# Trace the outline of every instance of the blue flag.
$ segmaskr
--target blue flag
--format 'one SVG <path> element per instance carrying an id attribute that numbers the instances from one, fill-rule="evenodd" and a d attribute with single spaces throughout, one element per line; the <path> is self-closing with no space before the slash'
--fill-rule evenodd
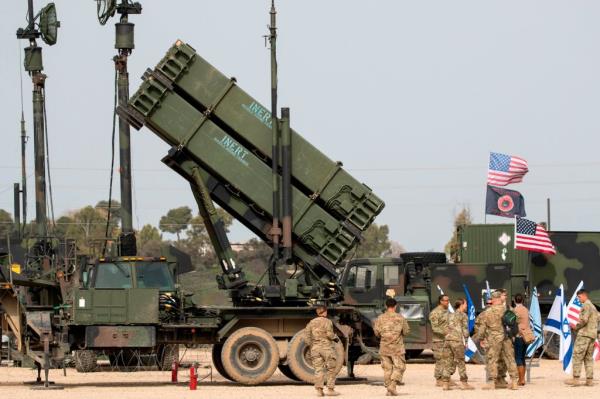
<path id="1" fill-rule="evenodd" d="M 542 322 L 541 312 L 539 302 L 537 289 L 538 288 L 534 287 L 531 300 L 529 312 L 530 326 L 535 338 L 533 342 L 528 345 L 526 353 L 526 357 L 533 357 L 533 356 L 537 349 L 543 345 Z"/>
<path id="2" fill-rule="evenodd" d="M 474 329 L 475 324 L 476 314 L 475 307 L 468 289 L 466 285 L 467 284 L 463 284 L 463 288 L 466 296 L 467 301 L 467 305 L 468 311 L 467 310 L 468 320 L 468 324 L 469 332 L 472 333 Z"/>

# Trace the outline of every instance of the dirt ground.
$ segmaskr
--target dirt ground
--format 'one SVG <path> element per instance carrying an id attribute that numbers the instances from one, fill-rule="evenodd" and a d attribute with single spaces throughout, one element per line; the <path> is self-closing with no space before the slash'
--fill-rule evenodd
<path id="1" fill-rule="evenodd" d="M 84 374 L 78 373 L 73 369 L 67 369 L 67 377 L 63 376 L 62 370 L 51 370 L 50 377 L 58 385 L 64 386 L 64 390 L 39 391 L 31 389 L 22 382 L 36 379 L 36 370 L 2 366 L 0 370 L 0 392 L 3 397 L 13 399 L 53 398 L 118 399 L 139 398 L 181 399 L 190 398 L 254 398 L 258 399 L 279 398 L 295 398 L 314 397 L 315 390 L 312 386 L 291 381 L 277 371 L 268 383 L 261 386 L 249 387 L 236 384 L 225 380 L 214 369 L 211 383 L 208 368 L 199 368 L 199 375 L 207 377 L 199 383 L 196 392 L 188 389 L 189 370 L 183 368 L 179 373 L 179 384 L 170 384 L 171 373 L 155 371 L 113 372 L 102 371 Z M 563 373 L 559 361 L 543 360 L 539 368 L 533 368 L 531 384 L 517 391 L 500 390 L 494 391 L 483 391 L 479 388 L 484 384 L 485 370 L 481 365 L 467 365 L 470 382 L 479 389 L 473 391 L 453 390 L 447 393 L 433 386 L 433 365 L 428 363 L 409 363 L 405 376 L 406 385 L 399 388 L 402 397 L 410 398 L 431 395 L 443 395 L 445 399 L 472 398 L 524 398 L 524 394 L 529 399 L 547 399 L 550 393 L 552 397 L 565 398 L 576 394 L 586 397 L 598 397 L 600 393 L 600 386 L 575 388 L 566 386 L 563 381 L 568 377 Z M 339 381 L 338 390 L 345 398 L 362 398 L 385 396 L 385 390 L 381 385 L 382 371 L 379 365 L 356 366 L 355 374 L 368 380 L 360 382 Z M 186 352 L 185 361 L 196 361 L 205 366 L 210 365 L 210 356 L 204 351 Z M 600 361 L 595 365 L 596 379 L 600 379 Z M 345 377 L 345 367 L 339 375 Z"/>

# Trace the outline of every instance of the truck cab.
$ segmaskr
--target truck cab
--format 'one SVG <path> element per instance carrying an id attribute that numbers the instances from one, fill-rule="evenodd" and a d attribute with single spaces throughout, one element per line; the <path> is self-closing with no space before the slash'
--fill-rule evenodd
<path id="1" fill-rule="evenodd" d="M 431 308 L 429 263 L 438 262 L 445 262 L 445 255 L 436 253 L 408 253 L 399 258 L 372 258 L 356 259 L 349 262 L 344 269 L 341 276 L 341 284 L 344 289 L 344 304 L 354 306 L 357 310 L 363 323 L 361 341 L 365 346 L 374 348 L 378 346 L 377 340 L 372 331 L 373 322 L 384 311 L 386 298 L 392 296 L 398 301 L 398 310 L 407 320 L 411 330 L 410 334 L 404 339 L 408 355 L 416 355 L 429 346 L 431 339 L 431 329 L 428 323 L 428 315 Z"/>
<path id="2" fill-rule="evenodd" d="M 96 264 L 88 270 L 87 275 L 84 279 L 84 284 L 85 288 L 107 289 L 150 288 L 155 288 L 162 292 L 175 292 L 175 280 L 172 267 L 167 261 L 165 257 L 156 257 L 152 258 L 140 257 L 117 257 L 115 258 L 100 258 Z"/>

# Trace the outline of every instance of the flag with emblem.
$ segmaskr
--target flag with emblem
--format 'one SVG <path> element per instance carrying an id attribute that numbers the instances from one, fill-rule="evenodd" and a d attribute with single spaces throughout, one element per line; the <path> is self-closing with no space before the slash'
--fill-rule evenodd
<path id="1" fill-rule="evenodd" d="M 534 252 L 546 253 L 554 255 L 556 252 L 555 248 L 551 241 L 547 232 L 541 225 L 527 219 L 516 216 L 515 225 L 515 249 L 528 250 Z"/>
<path id="2" fill-rule="evenodd" d="M 579 300 L 577 296 L 578 291 L 583 288 L 584 284 L 582 280 L 578 285 L 573 294 L 567 306 L 567 318 L 571 327 L 574 328 L 580 320 L 580 315 L 583 305 Z"/>
<path id="3" fill-rule="evenodd" d="M 535 338 L 533 342 L 529 344 L 526 350 L 526 357 L 533 357 L 538 348 L 542 346 L 544 341 L 542 331 L 542 322 L 541 311 L 539 303 L 537 288 L 534 286 L 532 293 L 529 312 L 529 317 L 530 327 L 533 333 Z"/>
<path id="4" fill-rule="evenodd" d="M 563 371 L 568 374 L 572 374 L 572 361 L 574 345 L 573 338 L 571 333 L 571 329 L 567 315 L 567 307 L 564 301 L 562 305 L 561 318 L 561 330 L 559 352 L 559 359 L 562 363 Z"/>
<path id="5" fill-rule="evenodd" d="M 503 154 L 491 152 L 489 162 L 487 184 L 495 186 L 505 186 L 509 184 L 522 182 L 524 176 L 528 171 L 528 165 L 527 161 L 519 157 Z"/>
<path id="6" fill-rule="evenodd" d="M 495 187 L 488 185 L 487 187 L 486 202 L 486 214 L 488 214 L 505 217 L 513 217 L 517 216 L 524 217 L 526 216 L 525 209 L 524 198 L 518 191 Z"/>

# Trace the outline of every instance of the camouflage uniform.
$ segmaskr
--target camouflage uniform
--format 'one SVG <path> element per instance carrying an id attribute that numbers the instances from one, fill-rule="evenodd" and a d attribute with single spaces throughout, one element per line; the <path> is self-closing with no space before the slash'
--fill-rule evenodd
<path id="1" fill-rule="evenodd" d="M 325 369 L 327 373 L 327 388 L 333 390 L 335 386 L 336 372 L 335 374 L 336 362 L 336 356 L 333 342 L 337 337 L 334 332 L 332 320 L 320 316 L 313 319 L 307 324 L 305 341 L 310 348 L 310 354 L 313 366 L 315 370 L 315 388 L 320 389 L 324 388 L 325 374 Z"/>
<path id="2" fill-rule="evenodd" d="M 449 313 L 448 309 L 444 309 L 440 304 L 435 309 L 430 312 L 429 319 L 432 329 L 433 336 L 432 341 L 432 348 L 435 362 L 434 378 L 440 382 L 443 374 L 443 365 L 441 360 L 441 356 L 443 348 L 446 332 L 447 334 L 448 322 L 448 317 Z"/>
<path id="3" fill-rule="evenodd" d="M 475 337 L 480 340 L 485 340 L 486 344 L 486 360 L 489 376 L 492 380 L 496 380 L 499 375 L 498 364 L 500 360 L 504 361 L 508 370 L 509 375 L 513 381 L 517 381 L 517 372 L 514 354 L 514 349 L 511 340 L 505 334 L 502 322 L 502 318 L 506 310 L 505 306 L 501 304 L 497 304 L 492 306 L 488 309 L 480 314 L 478 323 L 476 323 Z"/>
<path id="4" fill-rule="evenodd" d="M 497 386 L 501 387 L 506 384 L 505 378 L 507 371 L 506 363 L 505 365 L 504 359 L 500 358 L 497 363 L 497 371 L 498 369 L 497 375 L 494 381 Z M 484 318 L 484 313 L 491 308 L 489 307 L 484 308 L 482 312 L 476 317 L 474 330 L 478 331 Z M 493 380 L 489 371 L 487 367 L 488 362 L 486 361 L 487 378 L 488 382 Z"/>
<path id="5" fill-rule="evenodd" d="M 401 383 L 406 366 L 404 341 L 403 337 L 407 335 L 410 331 L 409 325 L 404 317 L 398 313 L 386 311 L 375 320 L 374 325 L 374 332 L 377 337 L 380 337 L 380 348 L 379 352 L 381 359 L 381 364 L 384 371 L 384 384 L 386 388 L 392 386 L 392 390 L 395 390 L 395 383 Z"/>
<path id="6" fill-rule="evenodd" d="M 589 381 L 593 379 L 593 370 L 594 362 L 593 358 L 594 342 L 597 336 L 598 318 L 598 313 L 592 302 L 588 299 L 583 305 L 580 315 L 580 319 L 575 328 L 577 334 L 574 345 L 573 354 L 573 378 L 580 378 L 582 363 L 585 364 L 586 377 Z"/>
<path id="7" fill-rule="evenodd" d="M 465 344 L 466 340 L 469 336 L 468 323 L 468 316 L 464 313 L 458 311 L 449 315 L 448 320 L 448 332 L 446 335 L 442 355 L 442 362 L 443 366 L 442 375 L 443 382 L 449 382 L 451 375 L 455 373 L 457 366 L 459 373 L 461 382 L 467 382 L 468 378 L 466 372 L 465 359 Z"/>

